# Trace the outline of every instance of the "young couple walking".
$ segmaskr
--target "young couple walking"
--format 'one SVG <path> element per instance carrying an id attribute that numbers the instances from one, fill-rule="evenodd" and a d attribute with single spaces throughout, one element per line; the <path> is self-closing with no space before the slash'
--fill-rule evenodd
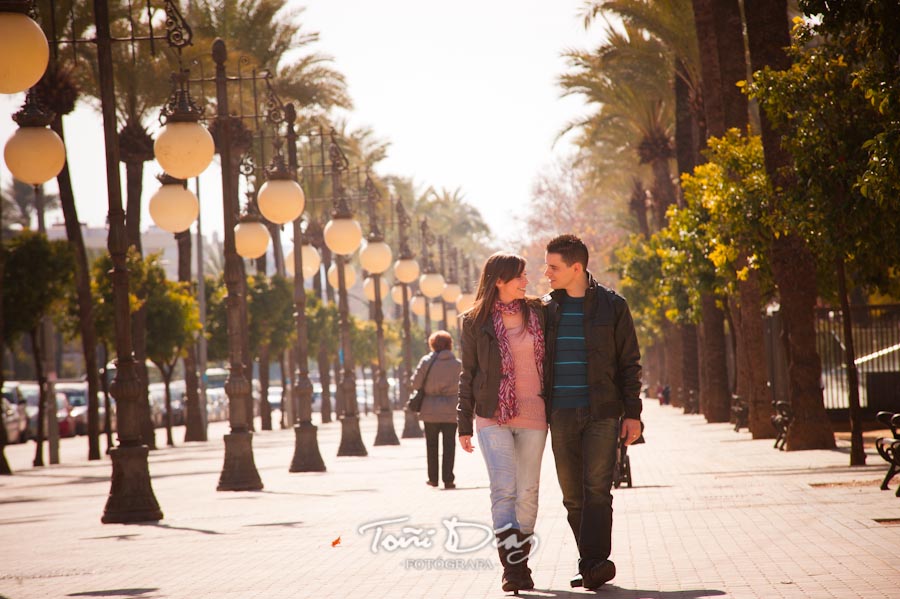
<path id="1" fill-rule="evenodd" d="M 474 306 L 461 317 L 461 369 L 458 393 L 459 442 L 464 451 L 473 452 L 475 434 L 489 473 L 492 520 L 503 570 L 503 591 L 534 589 L 528 561 L 537 514 L 541 460 L 549 430 L 563 502 L 579 551 L 578 572 L 570 584 L 594 590 L 615 576 L 615 566 L 611 560 L 612 486 L 619 437 L 628 445 L 640 436 L 641 392 L 640 354 L 632 317 L 624 298 L 597 283 L 587 269 L 588 251 L 583 241 L 572 235 L 561 235 L 546 245 L 545 272 L 554 291 L 539 299 L 526 296 L 525 260 L 514 254 L 496 253 L 487 260 L 481 273 Z"/>

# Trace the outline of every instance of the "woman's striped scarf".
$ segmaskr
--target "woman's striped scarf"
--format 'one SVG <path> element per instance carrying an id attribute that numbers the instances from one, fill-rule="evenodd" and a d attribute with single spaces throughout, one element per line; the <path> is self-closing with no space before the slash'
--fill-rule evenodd
<path id="1" fill-rule="evenodd" d="M 515 391 L 516 376 L 514 360 L 511 352 L 506 328 L 503 322 L 502 315 L 513 315 L 521 312 L 524 306 L 524 300 L 518 300 L 505 304 L 497 300 L 494 304 L 492 312 L 492 320 L 501 355 L 501 376 L 498 401 L 499 415 L 497 419 L 499 424 L 505 424 L 520 413 Z M 545 347 L 543 332 L 536 311 L 532 309 L 529 313 L 529 317 L 526 326 L 533 339 L 534 347 L 534 357 L 540 380 L 543 380 L 543 363 Z"/>

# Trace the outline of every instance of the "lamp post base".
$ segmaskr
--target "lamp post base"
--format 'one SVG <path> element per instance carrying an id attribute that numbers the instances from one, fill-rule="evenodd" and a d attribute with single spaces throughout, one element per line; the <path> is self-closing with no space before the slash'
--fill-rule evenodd
<path id="1" fill-rule="evenodd" d="M 109 450 L 112 463 L 112 477 L 110 493 L 101 519 L 101 523 L 122 523 L 155 522 L 163 519 L 163 515 L 152 489 L 148 465 L 149 448 L 145 445 L 133 447 L 116 447 Z"/>
<path id="2" fill-rule="evenodd" d="M 337 455 L 340 457 L 349 456 L 368 456 L 367 451 L 363 443 L 360 432 L 358 415 L 345 416 L 341 419 L 342 427 L 342 432 L 341 439 Z"/>
<path id="3" fill-rule="evenodd" d="M 378 427 L 376 437 L 374 443 L 375 446 L 390 445 L 401 445 L 395 431 L 393 419 L 393 411 L 389 409 L 383 409 L 377 413 L 378 423 Z"/>
<path id="4" fill-rule="evenodd" d="M 318 447 L 317 440 L 317 427 L 310 422 L 302 422 L 294 427 L 295 435 L 295 452 L 288 472 L 325 472 L 326 468 Z"/>
<path id="5" fill-rule="evenodd" d="M 405 409 L 405 421 L 404 430 L 402 434 L 402 438 L 420 438 L 424 437 L 424 433 L 420 425 L 416 414 L 408 409 Z"/>
<path id="6" fill-rule="evenodd" d="M 225 459 L 223 468 L 216 491 L 254 491 L 263 489 L 263 484 L 257 471 L 252 450 L 252 432 L 238 432 L 224 435 L 225 449 Z"/>

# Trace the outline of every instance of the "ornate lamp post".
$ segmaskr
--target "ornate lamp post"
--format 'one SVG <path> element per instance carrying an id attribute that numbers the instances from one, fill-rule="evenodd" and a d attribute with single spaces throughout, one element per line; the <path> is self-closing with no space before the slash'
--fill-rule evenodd
<path id="1" fill-rule="evenodd" d="M 107 0 L 94 0 L 98 71 L 104 134 L 109 212 L 108 248 L 113 262 L 112 278 L 115 307 L 116 353 L 116 374 L 109 389 L 117 404 L 118 446 L 109 451 L 113 466 L 111 488 L 102 519 L 103 523 L 124 523 L 161 520 L 162 514 L 151 487 L 147 459 L 149 449 L 142 443 L 139 416 L 140 382 L 137 376 L 131 336 L 128 271 L 126 265 L 126 249 L 125 216 L 122 204 L 119 171 L 119 154 L 111 46 L 110 17 Z M 192 43 L 192 32 L 173 3 L 165 0 L 167 38 L 170 46 L 179 51 Z M 178 153 L 182 150 L 193 151 L 174 140 L 170 147 L 173 162 L 189 164 L 191 168 L 181 173 L 185 179 L 199 175 L 210 163 L 199 158 L 190 159 Z M 186 92 L 182 100 L 192 106 Z"/>
<path id="2" fill-rule="evenodd" d="M 437 271 L 431 256 L 430 247 L 435 243 L 435 238 L 428 225 L 427 218 L 423 218 L 420 224 L 421 239 L 422 245 L 423 273 L 419 279 L 419 287 L 423 295 L 429 300 L 439 297 L 443 291 L 445 283 L 443 275 Z M 431 301 L 425 301 L 425 334 L 427 338 L 431 335 Z"/>
<path id="3" fill-rule="evenodd" d="M 229 418 L 230 432 L 225 437 L 225 458 L 217 490 L 259 490 L 264 487 L 256 468 L 252 451 L 252 434 L 249 430 L 251 411 L 251 383 L 246 379 L 242 353 L 242 338 L 247 334 L 242 321 L 242 310 L 247 300 L 243 293 L 243 266 L 236 247 L 238 198 L 238 191 L 230 171 L 233 166 L 232 128 L 236 125 L 234 117 L 229 116 L 226 67 L 227 53 L 225 43 L 220 39 L 215 39 L 212 51 L 216 67 L 215 76 L 217 103 L 217 128 L 222 169 L 225 271 L 229 365 L 229 374 L 225 384 L 225 390 L 229 400 Z M 268 233 L 261 224 L 268 239 Z"/>
<path id="4" fill-rule="evenodd" d="M 373 386 L 378 423 L 375 445 L 399 445 L 393 422 L 393 416 L 388 395 L 388 384 L 385 369 L 385 345 L 383 324 L 382 295 L 385 288 L 381 275 L 391 266 L 393 255 L 390 247 L 384 240 L 384 236 L 379 226 L 377 216 L 377 205 L 381 197 L 371 178 L 367 174 L 365 184 L 366 196 L 369 213 L 369 224 L 370 230 L 365 247 L 360 251 L 360 261 L 363 268 L 369 272 L 374 300 L 374 317 L 376 325 L 377 347 L 377 360 L 378 364 Z"/>
<path id="5" fill-rule="evenodd" d="M 456 311 L 460 314 L 470 309 L 474 304 L 475 298 L 475 294 L 472 290 L 472 281 L 470 275 L 470 260 L 467 258 L 463 258 L 462 273 L 463 281 L 462 292 L 456 300 Z"/>
<path id="6" fill-rule="evenodd" d="M 399 384 L 401 401 L 405 402 L 410 395 L 409 383 L 412 372 L 412 359 L 410 305 L 411 301 L 409 285 L 418 279 L 420 272 L 419 265 L 409 245 L 409 232 L 412 221 L 399 198 L 396 203 L 396 210 L 398 226 L 399 250 L 399 257 L 393 268 L 395 279 L 401 287 L 401 299 L 403 326 L 403 358 Z M 402 438 L 422 438 L 424 434 L 415 412 L 405 409 L 405 420 Z"/>
<path id="7" fill-rule="evenodd" d="M 456 302 L 462 293 L 462 289 L 458 282 L 459 278 L 458 273 L 458 261 L 459 253 L 457 249 L 453 248 L 449 254 L 449 279 L 442 293 L 442 299 L 444 303 L 444 312 L 445 326 L 448 330 L 457 328 L 457 315 Z"/>
<path id="8" fill-rule="evenodd" d="M 331 220 L 326 224 L 324 231 L 325 243 L 335 256 L 335 269 L 337 274 L 339 299 L 340 339 L 343 363 L 340 380 L 337 385 L 339 405 L 343 406 L 341 439 L 337 456 L 367 456 L 367 451 L 362 441 L 359 425 L 354 365 L 350 335 L 349 308 L 345 268 L 349 256 L 359 247 L 362 237 L 362 232 L 359 223 L 355 221 L 343 186 L 342 175 L 349 165 L 347 159 L 336 142 L 334 130 L 332 130 L 329 151 L 329 158 L 331 165 L 332 191 L 334 207 Z"/>
<path id="9" fill-rule="evenodd" d="M 265 253 L 271 238 L 256 209 L 256 203 L 250 203 L 245 214 L 239 217 L 237 169 L 241 150 L 237 142 L 242 132 L 242 119 L 248 115 L 229 115 L 228 83 L 242 85 L 246 78 L 239 71 L 235 78 L 226 73 L 227 49 L 222 39 L 215 39 L 212 48 L 212 57 L 216 67 L 214 79 L 217 102 L 216 124 L 221 165 L 224 225 L 224 246 L 229 368 L 225 389 L 229 402 L 229 433 L 225 437 L 225 458 L 217 489 L 223 491 L 263 489 L 263 485 L 254 462 L 250 427 L 252 415 L 252 393 L 246 370 L 244 346 L 248 336 L 246 314 L 246 288 L 242 258 L 256 258 Z M 171 174 L 186 178 L 194 175 L 180 170 L 196 161 L 198 156 L 211 158 L 214 147 L 208 133 L 197 130 L 202 113 L 190 100 L 188 93 L 189 74 L 183 70 L 173 80 L 173 97 L 164 108 L 165 126 L 154 147 L 158 161 Z M 260 205 L 267 218 L 279 224 L 287 222 L 301 213 L 304 205 L 303 193 L 284 163 L 279 144 L 270 165 L 266 170 L 268 180 L 259 191 Z M 254 101 L 256 106 L 255 82 L 262 77 L 269 88 L 267 123 L 277 129 L 283 121 L 282 105 L 274 94 L 269 81 L 270 75 L 259 76 L 253 71 Z M 171 155 L 171 148 L 180 139 L 190 152 L 180 158 Z M 211 81 L 200 75 L 200 83 Z M 258 113 L 249 116 L 258 121 Z"/>
<path id="10" fill-rule="evenodd" d="M 109 451 L 113 466 L 111 488 L 102 519 L 103 523 L 123 523 L 160 520 L 162 515 L 151 486 L 147 461 L 148 447 L 142 443 L 139 416 L 140 382 L 136 374 L 136 364 L 133 354 L 129 305 L 129 285 L 126 257 L 125 215 L 122 207 L 115 97 L 111 46 L 110 17 L 107 0 L 94 0 L 98 70 L 106 157 L 106 166 L 109 207 L 109 226 L 108 247 L 113 263 L 112 275 L 115 316 L 117 366 L 115 378 L 110 385 L 110 391 L 117 404 L 118 446 Z M 172 17 L 167 20 L 167 40 L 171 46 L 179 49 L 192 43 L 192 33 L 175 6 L 166 0 L 166 13 Z M 191 163 L 195 170 L 183 173 L 185 178 L 199 175 L 208 165 L 194 159 Z M 176 152 L 179 147 L 177 142 L 172 144 L 171 149 Z M 178 162 L 177 151 L 173 161 Z"/>
<path id="11" fill-rule="evenodd" d="M 309 377 L 308 360 L 308 325 L 305 313 L 306 307 L 305 279 L 318 272 L 321 260 L 315 248 L 306 242 L 300 216 L 293 219 L 293 229 L 294 249 L 290 255 L 288 270 L 293 270 L 294 280 L 294 296 L 296 332 L 294 383 L 292 387 L 292 398 L 296 408 L 294 453 L 289 472 L 324 472 L 326 467 L 320 453 L 317 441 L 317 427 L 312 424 L 312 399 L 313 387 Z M 295 181 L 298 173 L 297 146 L 297 135 L 295 129 L 296 112 L 293 103 L 288 103 L 285 108 L 286 134 L 289 167 Z"/>

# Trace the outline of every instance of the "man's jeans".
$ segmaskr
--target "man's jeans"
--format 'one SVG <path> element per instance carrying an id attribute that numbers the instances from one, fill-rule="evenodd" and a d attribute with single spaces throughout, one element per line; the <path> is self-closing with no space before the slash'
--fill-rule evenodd
<path id="1" fill-rule="evenodd" d="M 456 435 L 457 423 L 424 423 L 424 430 L 426 442 L 428 481 L 436 484 L 438 480 L 438 450 L 439 444 L 438 440 L 439 434 L 443 436 L 441 468 L 441 479 L 446 484 L 453 484 L 455 479 L 454 471 Z"/>
<path id="2" fill-rule="evenodd" d="M 490 482 L 493 526 L 496 531 L 509 527 L 515 528 L 526 534 L 533 534 L 538 508 L 538 497 L 541 463 L 547 436 L 547 430 L 541 430 L 495 425 L 478 429 L 477 435 L 489 474 Z"/>
<path id="3" fill-rule="evenodd" d="M 581 559 L 579 569 L 583 572 L 594 564 L 608 559 L 611 551 L 612 505 L 612 487 L 619 429 L 618 420 L 614 418 L 592 420 L 589 407 L 584 408 L 554 409 L 551 414 L 551 442 L 559 481 L 568 515 L 568 521 L 576 539 Z"/>

